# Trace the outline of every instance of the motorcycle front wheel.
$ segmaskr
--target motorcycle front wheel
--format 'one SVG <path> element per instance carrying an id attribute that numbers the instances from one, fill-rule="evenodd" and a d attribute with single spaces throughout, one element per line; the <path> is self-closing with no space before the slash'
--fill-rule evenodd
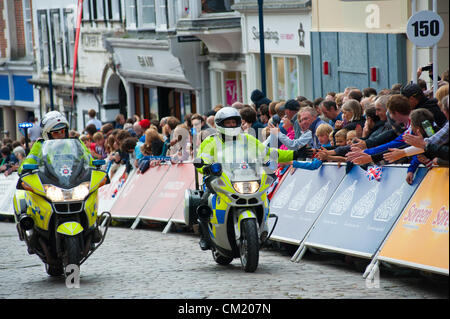
<path id="1" fill-rule="evenodd" d="M 257 269 L 259 258 L 259 248 L 257 228 L 256 219 L 244 219 L 241 223 L 241 238 L 239 247 L 241 264 L 245 272 L 253 272 Z"/>
<path id="2" fill-rule="evenodd" d="M 81 243 L 79 235 L 77 236 L 66 236 L 64 239 L 65 254 L 64 263 L 65 268 L 69 265 L 74 265 L 79 266 L 81 259 L 81 254 L 82 250 L 81 247 Z"/>

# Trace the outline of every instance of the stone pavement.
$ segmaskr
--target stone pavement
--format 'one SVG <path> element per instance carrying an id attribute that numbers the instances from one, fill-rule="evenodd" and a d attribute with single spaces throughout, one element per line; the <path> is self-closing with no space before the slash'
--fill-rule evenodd
<path id="1" fill-rule="evenodd" d="M 47 276 L 42 263 L 36 255 L 28 255 L 25 244 L 19 241 L 14 223 L 0 221 L 0 299 L 9 298 L 63 298 L 100 299 L 111 298 L 162 299 L 265 299 L 278 298 L 282 299 L 329 298 L 383 298 L 392 299 L 415 298 L 425 299 L 448 298 L 448 277 L 443 276 L 433 280 L 420 275 L 417 271 L 395 275 L 391 272 L 381 271 L 379 288 L 367 288 L 360 269 L 358 270 L 334 255 L 308 253 L 300 263 L 290 262 L 291 255 L 285 250 L 267 249 L 261 251 L 259 267 L 255 273 L 246 273 L 240 269 L 240 262 L 237 258 L 228 266 L 217 265 L 213 260 L 210 252 L 202 252 L 198 246 L 198 237 L 192 233 L 180 232 L 161 233 L 162 228 L 129 230 L 129 228 L 115 227 L 110 228 L 104 243 L 81 267 L 80 288 L 70 289 L 66 287 L 64 278 L 52 278 Z"/>

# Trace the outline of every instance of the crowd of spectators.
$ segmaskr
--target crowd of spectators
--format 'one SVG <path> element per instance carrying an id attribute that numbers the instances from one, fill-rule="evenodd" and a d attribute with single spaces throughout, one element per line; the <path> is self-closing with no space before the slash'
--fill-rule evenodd
<path id="1" fill-rule="evenodd" d="M 349 87 L 342 92 L 330 92 L 311 101 L 301 96 L 285 101 L 272 101 L 259 90 L 254 90 L 251 95 L 252 105 L 236 102 L 231 106 L 239 110 L 242 118 L 242 130 L 255 136 L 267 146 L 291 150 L 305 149 L 304 157 L 294 160 L 292 165 L 299 168 L 316 169 L 324 162 L 346 162 L 347 166 L 360 165 L 364 168 L 369 164 L 410 163 L 406 179 L 410 184 L 420 163 L 430 168 L 434 165 L 448 165 L 448 151 L 449 81 L 447 72 L 442 75 L 436 95 L 423 84 L 397 84 L 388 89 L 363 88 Z M 138 116 L 127 119 L 120 113 L 113 122 L 103 123 L 96 119 L 96 111 L 89 110 L 90 119 L 81 134 L 72 129 L 69 135 L 83 141 L 95 159 L 105 159 L 108 170 L 114 170 L 120 165 L 125 164 L 128 172 L 134 167 L 142 174 L 149 166 L 156 165 L 161 161 L 148 156 L 169 158 L 173 162 L 181 162 L 194 159 L 195 151 L 203 140 L 215 132 L 213 115 L 224 106 L 219 104 L 204 114 L 188 114 L 182 120 L 172 116 L 158 120 L 155 114 L 149 120 Z M 0 172 L 7 175 L 16 170 L 25 156 L 25 142 L 3 138 L 1 145 L 1 155 Z M 141 165 L 143 159 L 147 159 L 145 167 Z M 277 173 L 282 174 L 284 167 Z"/>

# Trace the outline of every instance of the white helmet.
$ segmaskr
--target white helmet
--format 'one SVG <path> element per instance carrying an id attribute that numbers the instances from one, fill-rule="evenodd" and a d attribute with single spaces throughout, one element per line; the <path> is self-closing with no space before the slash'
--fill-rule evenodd
<path id="1" fill-rule="evenodd" d="M 60 130 L 64 128 L 66 129 L 66 136 L 68 136 L 68 132 L 69 124 L 67 120 L 64 115 L 57 111 L 53 111 L 46 113 L 41 120 L 42 136 L 44 140 L 48 140 L 52 138 L 50 132 Z"/>
<path id="2" fill-rule="evenodd" d="M 217 112 L 214 119 L 216 128 L 218 132 L 227 136 L 237 136 L 241 131 L 241 118 L 240 114 L 236 108 L 230 107 L 224 107 Z M 229 119 L 236 119 L 236 126 L 232 127 L 225 127 L 224 122 Z"/>

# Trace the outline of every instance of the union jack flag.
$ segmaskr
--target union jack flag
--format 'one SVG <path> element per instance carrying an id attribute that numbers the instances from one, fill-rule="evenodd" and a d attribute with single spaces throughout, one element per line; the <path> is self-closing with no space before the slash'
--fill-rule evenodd
<path id="1" fill-rule="evenodd" d="M 376 166 L 372 166 L 367 169 L 366 175 L 370 181 L 376 179 L 374 180 L 380 181 L 382 174 L 382 167 L 378 166 L 374 165 Z"/>

